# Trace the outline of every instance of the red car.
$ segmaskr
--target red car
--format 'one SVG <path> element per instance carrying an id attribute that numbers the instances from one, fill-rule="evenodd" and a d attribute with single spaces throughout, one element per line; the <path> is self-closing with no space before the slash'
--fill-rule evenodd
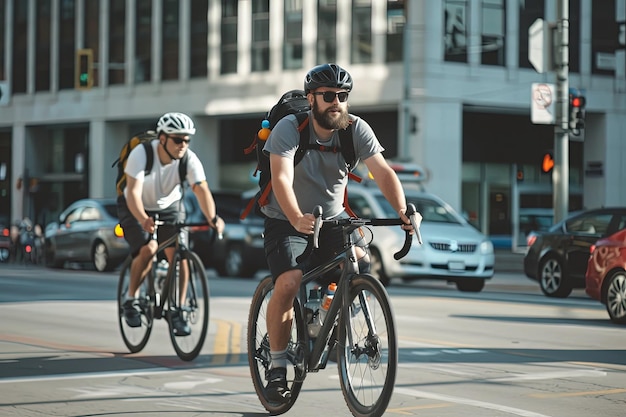
<path id="1" fill-rule="evenodd" d="M 601 302 L 605 305 L 612 322 L 619 324 L 626 324 L 626 229 L 623 229 L 607 237 L 599 240 L 591 248 L 591 255 L 589 259 L 586 274 L 586 293 L 592 298 Z"/>

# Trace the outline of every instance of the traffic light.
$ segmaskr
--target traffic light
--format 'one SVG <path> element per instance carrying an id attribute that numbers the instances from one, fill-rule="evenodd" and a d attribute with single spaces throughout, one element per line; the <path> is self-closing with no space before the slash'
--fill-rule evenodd
<path id="1" fill-rule="evenodd" d="M 585 96 L 581 94 L 578 90 L 574 89 L 570 89 L 569 98 L 569 127 L 574 135 L 579 135 L 581 129 L 584 129 L 585 106 L 586 102 Z"/>
<path id="2" fill-rule="evenodd" d="M 543 155 L 541 166 L 541 172 L 544 173 L 551 173 L 555 164 L 552 151 L 545 151 Z"/>
<path id="3" fill-rule="evenodd" d="M 84 90 L 90 89 L 93 85 L 93 49 L 80 49 L 76 52 L 75 75 L 75 89 Z"/>

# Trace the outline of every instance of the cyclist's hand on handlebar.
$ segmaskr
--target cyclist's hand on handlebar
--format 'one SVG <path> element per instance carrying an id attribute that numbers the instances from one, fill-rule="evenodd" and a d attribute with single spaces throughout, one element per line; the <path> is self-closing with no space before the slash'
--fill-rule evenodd
<path id="1" fill-rule="evenodd" d="M 225 227 L 225 223 L 224 221 L 221 217 L 217 216 L 217 220 L 214 226 L 220 240 L 222 238 Z"/>
<path id="2" fill-rule="evenodd" d="M 145 219 L 142 224 L 142 229 L 146 232 L 150 233 L 154 233 L 155 229 L 155 222 L 153 218 L 151 217 L 149 217 Z"/>
<path id="3" fill-rule="evenodd" d="M 403 230 L 409 231 L 412 235 L 414 232 L 414 230 L 412 222 L 406 214 L 406 209 L 403 209 L 399 211 L 400 217 L 404 224 L 401 226 Z M 414 215 L 414 221 L 418 228 L 419 228 L 421 224 L 422 218 L 421 214 L 419 212 L 415 212 Z"/>
<path id="4" fill-rule="evenodd" d="M 300 233 L 310 235 L 314 233 L 314 228 L 316 217 L 310 213 L 306 213 L 299 217 L 298 217 L 295 224 L 293 224 L 294 228 Z"/>

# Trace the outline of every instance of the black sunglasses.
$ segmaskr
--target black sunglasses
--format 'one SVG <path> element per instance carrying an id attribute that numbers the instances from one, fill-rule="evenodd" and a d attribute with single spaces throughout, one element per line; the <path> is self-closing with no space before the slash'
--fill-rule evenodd
<path id="1" fill-rule="evenodd" d="M 169 138 L 173 140 L 175 144 L 179 145 L 183 143 L 184 142 L 185 144 L 189 144 L 191 140 L 182 138 L 181 137 L 173 136 L 168 135 Z"/>
<path id="2" fill-rule="evenodd" d="M 340 102 L 346 102 L 348 98 L 349 93 L 344 91 L 339 92 L 325 91 L 323 92 L 315 92 L 312 94 L 320 96 L 319 95 L 323 96 L 323 100 L 328 103 L 332 103 L 335 99 L 336 96 Z"/>

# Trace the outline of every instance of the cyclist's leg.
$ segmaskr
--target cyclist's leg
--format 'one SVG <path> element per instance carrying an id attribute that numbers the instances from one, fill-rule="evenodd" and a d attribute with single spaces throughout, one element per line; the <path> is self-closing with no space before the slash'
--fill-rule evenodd
<path id="1" fill-rule="evenodd" d="M 267 218 L 265 222 L 265 250 L 269 268 L 274 278 L 274 289 L 267 305 L 266 325 L 270 342 L 271 364 L 267 375 L 268 383 L 266 388 L 267 396 L 271 401 L 280 402 L 287 402 L 290 396 L 287 381 L 287 350 L 292 328 L 294 300 L 299 290 L 302 276 L 302 271 L 296 259 L 306 248 L 306 238 L 301 235 L 286 221 Z"/>
<path id="2" fill-rule="evenodd" d="M 145 276 L 147 275 L 151 267 L 151 261 L 157 248 L 156 242 L 152 241 L 149 234 L 143 230 L 141 226 L 129 210 L 123 197 L 119 197 L 117 203 L 118 215 L 120 220 L 120 224 L 124 231 L 124 237 L 129 244 L 130 252 L 132 259 L 130 266 L 128 287 L 125 296 L 126 300 L 124 305 L 126 320 L 129 326 L 133 327 L 137 327 L 141 325 L 137 302 L 138 290 Z"/>

